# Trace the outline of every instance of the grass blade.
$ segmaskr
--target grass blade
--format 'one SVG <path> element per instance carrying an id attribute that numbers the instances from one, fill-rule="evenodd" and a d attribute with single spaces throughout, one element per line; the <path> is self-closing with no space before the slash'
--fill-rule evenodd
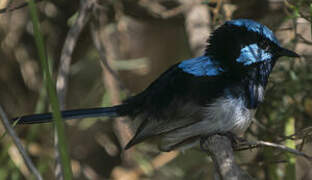
<path id="1" fill-rule="evenodd" d="M 32 20 L 33 26 L 34 36 L 36 44 L 38 51 L 39 58 L 41 62 L 41 67 L 42 67 L 45 86 L 47 88 L 49 99 L 51 104 L 53 117 L 58 139 L 58 145 L 62 165 L 64 178 L 65 180 L 72 179 L 72 175 L 69 156 L 68 154 L 68 150 L 65 137 L 64 123 L 61 116 L 60 109 L 56 92 L 55 84 L 52 79 L 50 74 L 49 69 L 47 58 L 45 53 L 44 42 L 40 30 L 40 26 L 36 8 L 36 6 L 33 0 L 28 0 L 28 3 Z"/>

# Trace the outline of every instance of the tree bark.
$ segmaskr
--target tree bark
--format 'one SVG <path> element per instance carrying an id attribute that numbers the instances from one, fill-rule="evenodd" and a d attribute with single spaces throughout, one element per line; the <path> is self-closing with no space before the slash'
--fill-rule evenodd
<path id="1" fill-rule="evenodd" d="M 228 137 L 218 135 L 214 135 L 202 140 L 202 147 L 209 152 L 214 163 L 216 173 L 215 174 L 215 179 L 228 180 L 250 180 L 252 179 L 247 172 L 241 169 L 235 162 L 233 150 L 231 141 L 227 138 Z"/>

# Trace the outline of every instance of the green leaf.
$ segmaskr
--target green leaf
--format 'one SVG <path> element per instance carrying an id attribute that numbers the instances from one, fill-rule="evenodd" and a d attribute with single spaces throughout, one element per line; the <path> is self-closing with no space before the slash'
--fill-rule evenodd
<path id="1" fill-rule="evenodd" d="M 78 17 L 79 13 L 77 12 L 73 14 L 67 21 L 67 25 L 70 27 L 75 23 Z"/>

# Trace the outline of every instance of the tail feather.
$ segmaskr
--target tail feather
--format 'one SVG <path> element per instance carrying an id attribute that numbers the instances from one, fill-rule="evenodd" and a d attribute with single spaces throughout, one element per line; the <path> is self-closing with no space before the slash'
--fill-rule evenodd
<path id="1" fill-rule="evenodd" d="M 101 117 L 105 116 L 110 117 L 115 117 L 120 116 L 119 111 L 123 106 L 122 105 L 118 105 L 118 106 L 99 108 L 81 109 L 73 110 L 69 110 L 63 111 L 61 112 L 63 120 L 78 119 L 82 118 L 97 117 Z M 12 120 L 13 122 L 18 121 L 18 124 L 28 124 L 43 123 L 47 123 L 52 121 L 53 117 L 52 118 L 52 113 L 44 113 L 42 114 L 29 115 L 18 117 L 17 117 Z"/>

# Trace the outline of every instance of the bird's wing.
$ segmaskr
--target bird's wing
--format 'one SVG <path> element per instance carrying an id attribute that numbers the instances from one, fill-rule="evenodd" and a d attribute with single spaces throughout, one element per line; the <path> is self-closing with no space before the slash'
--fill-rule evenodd
<path id="1" fill-rule="evenodd" d="M 131 111 L 130 115 L 136 116 L 137 118 L 141 119 L 141 123 L 138 128 L 134 137 L 127 146 L 127 148 L 142 141 L 147 138 L 153 136 L 169 132 L 175 129 L 187 126 L 197 121 L 201 120 L 202 116 L 200 112 L 202 107 L 206 105 L 214 99 L 220 96 L 223 91 L 225 83 L 222 79 L 222 74 L 210 76 L 206 75 L 198 76 L 188 72 L 186 72 L 179 66 L 181 63 L 173 66 L 163 74 L 141 93 L 125 101 L 125 103 L 129 105 Z"/>

